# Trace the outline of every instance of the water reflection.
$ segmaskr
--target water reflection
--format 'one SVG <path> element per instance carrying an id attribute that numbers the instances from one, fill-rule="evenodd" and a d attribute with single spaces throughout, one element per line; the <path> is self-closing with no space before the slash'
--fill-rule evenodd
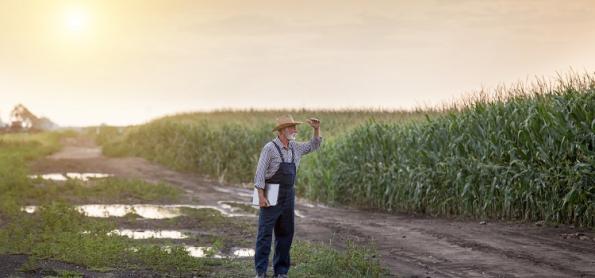
<path id="1" fill-rule="evenodd" d="M 241 248 L 234 247 L 232 250 L 233 256 L 238 257 L 253 257 L 255 253 L 255 250 L 251 248 Z"/>
<path id="2" fill-rule="evenodd" d="M 182 208 L 199 209 L 213 209 L 218 211 L 223 215 L 227 217 L 256 217 L 256 214 L 241 213 L 237 213 L 228 206 L 184 205 L 163 205 L 141 204 L 123 205 L 125 204 L 89 204 L 75 206 L 76 209 L 87 216 L 104 218 L 111 217 L 122 217 L 129 214 L 135 214 L 143 218 L 150 219 L 161 219 L 174 218 L 183 215 Z M 37 206 L 27 206 L 21 209 L 28 213 L 32 213 L 37 210 Z"/>
<path id="3" fill-rule="evenodd" d="M 64 181 L 68 180 L 66 179 L 68 178 L 64 175 L 60 173 L 56 173 L 58 174 L 51 174 L 33 175 L 29 175 L 29 178 L 35 179 L 37 178 L 41 178 L 45 180 Z"/>
<path id="4" fill-rule="evenodd" d="M 66 173 L 66 176 L 71 179 L 80 179 L 84 181 L 88 181 L 90 179 L 106 178 L 114 175 L 109 174 L 101 173 L 74 173 L 68 172 L 70 173 Z"/>
<path id="5" fill-rule="evenodd" d="M 190 256 L 199 258 L 208 257 L 209 254 L 213 258 L 236 258 L 253 257 L 255 253 L 254 249 L 250 248 L 241 248 L 235 247 L 231 249 L 231 255 L 225 255 L 220 252 L 216 251 L 211 247 L 208 247 L 183 245 L 183 248 L 188 252 Z M 164 249 L 167 250 L 172 247 L 168 246 L 165 246 Z"/>
<path id="6" fill-rule="evenodd" d="M 209 255 L 213 258 L 236 258 L 253 257 L 255 253 L 254 249 L 250 248 L 232 247 L 230 251 L 230 255 L 225 255 L 211 247 L 183 245 L 181 246 L 188 252 L 190 256 L 199 258 L 208 257 Z M 189 237 L 181 231 L 171 230 L 143 230 L 119 229 L 109 233 L 123 236 L 127 236 L 134 239 L 148 239 L 152 238 L 159 239 L 184 239 Z M 167 251 L 171 250 L 172 246 L 165 245 L 162 248 Z M 137 251 L 134 247 L 132 250 Z"/>
<path id="7" fill-rule="evenodd" d="M 100 173 L 81 173 L 69 172 L 64 174 L 62 173 L 54 173 L 35 175 L 29 175 L 29 179 L 30 178 L 34 179 L 39 178 L 46 180 L 61 181 L 65 181 L 69 179 L 76 179 L 80 180 L 85 181 L 92 179 L 104 178 L 114 176 L 110 174 Z"/>
<path id="8" fill-rule="evenodd" d="M 159 239 L 184 239 L 189 237 L 185 234 L 179 231 L 173 230 L 143 230 L 121 229 L 116 230 L 112 230 L 109 234 L 113 234 L 122 236 L 126 236 L 133 239 L 148 239 L 152 238 Z"/>
<path id="9" fill-rule="evenodd" d="M 219 253 L 214 253 L 213 248 L 211 247 L 202 247 L 183 245 L 185 246 L 183 246 L 186 251 L 188 251 L 189 255 L 193 257 L 207 257 L 207 254 L 211 254 L 213 258 L 224 258 L 225 256 Z"/>
<path id="10" fill-rule="evenodd" d="M 242 189 L 238 188 L 232 188 L 234 189 L 217 186 L 213 186 L 212 188 L 215 190 L 223 193 L 236 194 L 239 196 L 244 197 L 249 197 L 251 198 L 253 194 L 251 190 Z"/>
<path id="11" fill-rule="evenodd" d="M 218 201 L 217 204 L 222 208 L 226 210 L 228 210 L 235 213 L 240 212 L 246 212 L 254 214 L 258 211 L 257 207 L 253 206 L 252 203 L 247 202 L 231 201 Z"/>

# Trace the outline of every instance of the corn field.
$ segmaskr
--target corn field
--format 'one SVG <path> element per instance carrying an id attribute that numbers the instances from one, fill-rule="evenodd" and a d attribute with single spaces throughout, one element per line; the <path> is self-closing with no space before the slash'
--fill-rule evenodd
<path id="1" fill-rule="evenodd" d="M 138 155 L 180 170 L 193 171 L 223 180 L 238 182 L 251 182 L 261 147 L 275 135 L 270 130 L 277 115 L 289 113 L 299 120 L 315 115 L 322 120 L 322 130 L 325 141 L 320 151 L 305 158 L 301 164 L 296 187 L 299 195 L 323 202 L 396 211 L 420 212 L 435 215 L 460 215 L 479 218 L 537 220 L 593 227 L 595 216 L 595 79 L 592 74 L 566 76 L 553 83 L 541 81 L 532 85 L 498 89 L 494 95 L 482 94 L 442 109 L 408 112 L 360 111 L 225 111 L 176 115 L 159 119 L 144 125 L 127 128 L 123 136 L 106 136 L 102 141 L 105 153 L 113 155 Z M 298 139 L 306 140 L 311 134 L 308 128 L 301 127 L 299 131 L 307 131 Z M 107 128 L 102 134 L 110 134 Z"/>
<path id="2" fill-rule="evenodd" d="M 300 193 L 311 199 L 391 210 L 412 211 L 437 215 L 461 215 L 505 219 L 542 220 L 593 226 L 595 213 L 595 82 L 591 75 L 559 82 L 556 88 L 546 89 L 543 84 L 528 91 L 522 87 L 508 93 L 508 97 L 494 100 L 479 100 L 457 112 L 453 111 L 442 117 L 404 125 L 370 122 L 327 145 L 312 163 L 307 164 L 301 173 Z"/>
<path id="3" fill-rule="evenodd" d="M 394 112 L 380 111 L 362 111 L 354 110 L 332 111 L 320 110 L 316 111 L 300 110 L 287 111 L 283 110 L 259 111 L 222 111 L 207 113 L 180 114 L 155 120 L 145 125 L 128 127 L 121 136 L 114 127 L 101 127 L 97 140 L 103 147 L 104 153 L 112 156 L 135 155 L 166 165 L 176 170 L 196 172 L 222 181 L 241 182 L 251 182 L 255 171 L 256 163 L 262 147 L 277 135 L 272 130 L 275 118 L 283 114 L 291 114 L 297 120 L 304 120 L 315 115 L 324 120 L 323 136 L 331 138 L 347 131 L 369 119 L 374 119 L 380 122 L 401 122 L 421 119 L 428 114 L 432 116 L 440 114 L 440 111 L 415 111 L 411 112 L 399 111 Z M 298 140 L 306 140 L 312 136 L 312 130 L 304 123 L 299 129 L 300 133 Z"/>

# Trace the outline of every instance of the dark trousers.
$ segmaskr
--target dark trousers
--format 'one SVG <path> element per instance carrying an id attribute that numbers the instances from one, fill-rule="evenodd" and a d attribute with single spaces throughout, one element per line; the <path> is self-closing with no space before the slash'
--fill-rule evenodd
<path id="1" fill-rule="evenodd" d="M 277 205 L 264 208 L 260 208 L 259 216 L 258 231 L 255 252 L 255 268 L 258 273 L 265 273 L 267 269 L 270 251 L 271 249 L 272 233 L 274 232 L 275 236 L 275 250 L 273 260 L 273 266 L 275 275 L 280 274 L 287 274 L 290 266 L 290 250 L 294 233 L 294 211 L 295 193 L 294 186 L 280 185 Z"/>

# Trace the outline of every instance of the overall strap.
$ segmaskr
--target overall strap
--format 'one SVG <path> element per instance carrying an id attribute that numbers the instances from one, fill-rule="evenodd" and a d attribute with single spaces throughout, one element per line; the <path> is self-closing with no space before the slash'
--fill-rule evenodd
<path id="1" fill-rule="evenodd" d="M 283 155 L 279 146 L 273 141 L 272 141 L 279 153 L 283 162 L 285 162 L 284 159 Z M 292 159 L 291 163 L 294 163 L 295 159 L 295 156 L 293 148 L 290 148 L 292 155 Z M 288 146 L 289 148 L 289 143 Z"/>
<path id="2" fill-rule="evenodd" d="M 285 162 L 284 159 L 283 155 L 279 146 L 273 141 L 272 142 L 275 146 L 279 153 L 281 157 L 282 162 Z"/>

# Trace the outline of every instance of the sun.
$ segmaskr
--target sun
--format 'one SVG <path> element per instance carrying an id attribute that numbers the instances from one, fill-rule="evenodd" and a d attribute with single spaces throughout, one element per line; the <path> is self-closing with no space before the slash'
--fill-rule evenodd
<path id="1" fill-rule="evenodd" d="M 89 20 L 89 15 L 87 11 L 81 8 L 71 8 L 66 10 L 64 14 L 64 22 L 65 26 L 69 31 L 77 33 L 84 31 L 87 27 Z"/>

